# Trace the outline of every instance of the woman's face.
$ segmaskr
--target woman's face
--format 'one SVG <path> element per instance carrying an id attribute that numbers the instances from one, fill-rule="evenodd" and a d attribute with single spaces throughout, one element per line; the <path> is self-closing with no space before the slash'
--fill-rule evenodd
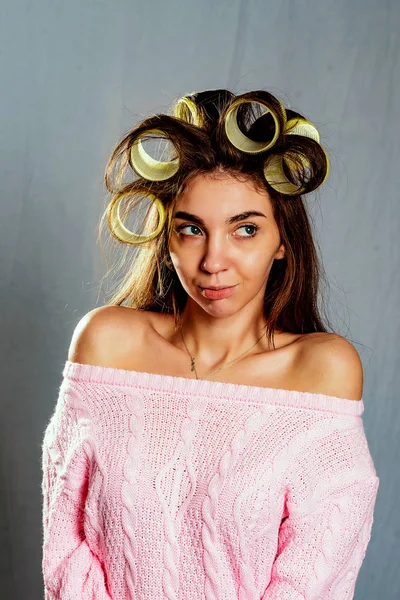
<path id="1" fill-rule="evenodd" d="M 233 313 L 253 300 L 262 304 L 267 280 L 273 261 L 284 257 L 284 247 L 280 243 L 280 235 L 273 215 L 271 202 L 266 191 L 262 194 L 249 182 L 241 182 L 226 174 L 218 174 L 218 179 L 203 174 L 195 177 L 178 199 L 174 210 L 173 227 L 169 248 L 172 262 L 183 287 L 190 298 L 210 314 L 228 315 Z M 217 299 L 207 298 L 207 292 L 201 289 L 210 286 L 236 286 L 228 297 Z M 261 214 L 241 214 L 256 211 Z"/>

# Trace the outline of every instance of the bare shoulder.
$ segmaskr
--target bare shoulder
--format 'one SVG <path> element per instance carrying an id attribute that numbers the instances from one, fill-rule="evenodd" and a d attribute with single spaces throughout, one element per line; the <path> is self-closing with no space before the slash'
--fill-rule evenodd
<path id="1" fill-rule="evenodd" d="M 335 396 L 351 400 L 361 400 L 363 391 L 363 366 L 358 352 L 352 343 L 345 338 L 335 333 L 319 332 L 305 336 L 305 341 L 302 345 L 300 356 L 300 368 L 305 370 L 309 384 L 312 392 Z"/>
<path id="2" fill-rule="evenodd" d="M 118 361 L 118 357 L 130 352 L 133 343 L 141 340 L 146 320 L 144 311 L 121 306 L 102 306 L 94 309 L 85 314 L 80 320 L 74 330 L 68 352 L 68 360 L 76 363 L 104 366 L 111 366 Z"/>

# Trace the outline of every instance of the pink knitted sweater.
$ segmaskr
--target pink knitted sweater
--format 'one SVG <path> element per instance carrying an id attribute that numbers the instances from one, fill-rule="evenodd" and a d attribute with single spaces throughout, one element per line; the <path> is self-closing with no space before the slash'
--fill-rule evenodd
<path id="1" fill-rule="evenodd" d="M 44 434 L 42 451 L 43 533 L 43 572 L 46 600 L 236 600 L 352 600 L 356 581 L 370 539 L 379 482 L 363 428 L 364 403 L 321 394 L 209 381 L 66 362 L 55 408 Z"/>

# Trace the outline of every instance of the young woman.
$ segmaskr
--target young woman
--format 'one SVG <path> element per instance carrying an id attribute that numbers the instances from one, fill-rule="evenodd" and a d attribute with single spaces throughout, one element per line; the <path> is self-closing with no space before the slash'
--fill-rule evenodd
<path id="1" fill-rule="evenodd" d="M 264 90 L 237 95 L 225 90 L 211 90 L 179 98 L 169 114 L 147 117 L 121 140 L 108 162 L 105 181 L 112 196 L 104 217 L 114 238 L 135 254 L 125 259 L 126 273 L 109 305 L 96 308 L 82 318 L 73 335 L 56 405 L 43 438 L 43 571 L 46 599 L 231 600 L 350 600 L 354 596 L 356 581 L 371 535 L 375 502 L 379 483 L 363 427 L 362 364 L 352 343 L 324 326 L 317 304 L 321 271 L 303 196 L 321 186 L 329 172 L 329 161 L 314 125 Z M 156 136 L 170 144 L 173 152 L 160 162 L 143 147 Z M 128 229 L 126 222 L 141 198 L 152 201 L 141 222 Z"/>

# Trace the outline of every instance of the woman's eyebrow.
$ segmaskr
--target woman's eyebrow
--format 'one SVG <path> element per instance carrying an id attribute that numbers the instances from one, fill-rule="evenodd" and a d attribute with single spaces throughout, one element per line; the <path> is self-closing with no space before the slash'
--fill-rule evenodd
<path id="1" fill-rule="evenodd" d="M 231 217 L 226 220 L 226 224 L 231 224 L 243 220 L 247 219 L 253 216 L 259 216 L 267 218 L 265 214 L 259 211 L 254 210 L 250 210 L 238 214 Z M 204 226 L 205 222 L 198 216 L 186 211 L 177 211 L 173 216 L 173 218 L 178 219 L 183 219 L 192 221 L 200 225 Z"/>

